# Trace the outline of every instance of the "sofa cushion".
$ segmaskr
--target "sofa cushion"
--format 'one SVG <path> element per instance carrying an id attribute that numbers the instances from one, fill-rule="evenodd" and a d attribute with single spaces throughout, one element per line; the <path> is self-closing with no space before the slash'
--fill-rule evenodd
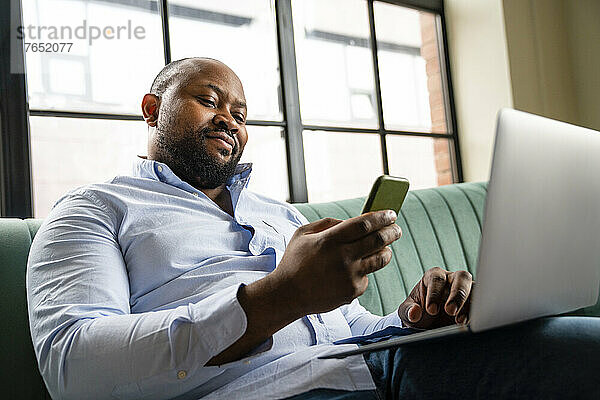
<path id="1" fill-rule="evenodd" d="M 30 233 L 32 239 L 32 241 L 40 227 L 43 222 L 43 219 L 36 219 L 30 218 L 32 219 L 26 219 L 25 222 Z"/>
<path id="2" fill-rule="evenodd" d="M 3 322 L 2 331 L 0 338 L 0 362 L 2 369 L 0 384 L 4 393 L 3 397 L 9 399 L 44 399 L 47 395 L 46 389 L 39 373 L 31 341 L 28 320 L 26 297 L 25 278 L 26 264 L 32 237 L 27 224 L 22 219 L 2 218 L 0 222 L 0 282 L 2 286 L 0 292 L 0 318 Z"/>

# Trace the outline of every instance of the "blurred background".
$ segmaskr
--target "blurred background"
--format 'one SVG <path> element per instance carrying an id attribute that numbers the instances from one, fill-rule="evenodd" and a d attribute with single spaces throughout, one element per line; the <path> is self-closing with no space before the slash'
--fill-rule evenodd
<path id="1" fill-rule="evenodd" d="M 195 56 L 217 58 L 231 67 L 241 77 L 247 98 L 249 141 L 242 160 L 255 164 L 250 189 L 281 200 L 295 202 L 323 202 L 366 195 L 375 178 L 384 173 L 408 178 L 413 189 L 488 178 L 496 111 L 501 107 L 512 107 L 599 129 L 600 57 L 600 1 L 588 0 L 379 0 L 12 0 L 11 19 L 14 26 L 15 7 L 21 9 L 22 26 L 35 28 L 23 38 L 27 49 L 23 54 L 27 102 L 22 107 L 28 118 L 8 132 L 3 128 L 2 215 L 45 217 L 56 200 L 65 192 L 80 185 L 107 180 L 116 175 L 129 173 L 134 157 L 146 154 L 147 128 L 141 117 L 140 102 L 159 70 L 170 61 Z M 127 36 L 112 39 L 50 38 L 50 27 L 74 29 L 83 24 L 102 28 L 143 27 L 143 38 Z M 70 51 L 32 51 L 31 43 L 73 42 Z M 19 149 L 18 157 L 8 153 Z"/>

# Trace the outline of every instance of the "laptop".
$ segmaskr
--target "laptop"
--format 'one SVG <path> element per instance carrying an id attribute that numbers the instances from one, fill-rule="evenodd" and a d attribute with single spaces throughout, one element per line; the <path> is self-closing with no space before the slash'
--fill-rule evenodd
<path id="1" fill-rule="evenodd" d="M 470 332 L 475 333 L 540 317 L 559 314 L 595 304 L 598 298 L 600 280 L 600 132 L 510 109 L 502 109 L 498 115 L 495 144 L 476 273 L 477 284 L 472 293 L 470 317 L 467 325 L 454 325 L 415 333 L 362 346 L 356 349 L 334 351 L 319 358 L 338 358 L 415 342 Z"/>

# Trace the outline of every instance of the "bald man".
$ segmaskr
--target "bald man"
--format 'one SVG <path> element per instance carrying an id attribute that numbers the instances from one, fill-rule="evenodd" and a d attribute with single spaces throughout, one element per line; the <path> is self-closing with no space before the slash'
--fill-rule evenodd
<path id="1" fill-rule="evenodd" d="M 568 337 L 572 326 L 551 319 L 520 332 L 507 331 L 498 347 L 494 332 L 468 341 L 424 345 L 335 360 L 316 359 L 331 350 L 335 341 L 353 336 L 368 335 L 390 327 L 430 328 L 467 321 L 472 278 L 467 271 L 450 272 L 440 268 L 429 269 L 397 311 L 381 318 L 368 312 L 355 300 L 368 286 L 367 274 L 384 267 L 391 259 L 390 244 L 402 236 L 392 211 L 370 213 L 344 221 L 329 218 L 310 223 L 292 207 L 247 190 L 252 166 L 238 163 L 248 139 L 245 125 L 247 109 L 242 83 L 231 69 L 217 60 L 194 58 L 172 62 L 159 73 L 142 102 L 142 112 L 149 129 L 148 158 L 136 160 L 133 174 L 72 190 L 59 200 L 35 237 L 28 264 L 27 283 L 32 337 L 40 369 L 52 397 L 65 399 L 208 398 L 331 398 L 440 397 L 519 392 L 540 395 L 556 389 L 557 384 L 541 385 L 558 374 L 585 382 L 585 374 L 558 370 L 543 377 L 535 376 L 544 360 L 527 343 L 540 343 L 540 331 Z M 489 384 L 486 373 L 492 364 L 503 372 L 501 384 Z M 543 346 L 544 355 L 566 356 L 563 351 Z M 526 358 L 530 364 L 526 369 L 505 369 Z M 588 345 L 587 357 L 598 353 L 598 339 Z M 595 330 L 577 322 L 580 333 Z"/>

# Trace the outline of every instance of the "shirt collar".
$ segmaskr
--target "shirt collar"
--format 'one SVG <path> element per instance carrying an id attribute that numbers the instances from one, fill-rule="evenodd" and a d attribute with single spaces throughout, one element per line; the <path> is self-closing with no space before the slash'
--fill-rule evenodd
<path id="1" fill-rule="evenodd" d="M 164 163 L 153 160 L 149 160 L 138 156 L 133 165 L 133 176 L 143 178 L 155 180 L 174 186 L 187 191 L 198 192 L 198 189 L 194 188 L 191 184 L 182 180 Z M 234 174 L 227 182 L 227 186 L 229 190 L 236 189 L 240 190 L 247 187 L 252 169 L 252 163 L 241 163 L 236 166 Z"/>

